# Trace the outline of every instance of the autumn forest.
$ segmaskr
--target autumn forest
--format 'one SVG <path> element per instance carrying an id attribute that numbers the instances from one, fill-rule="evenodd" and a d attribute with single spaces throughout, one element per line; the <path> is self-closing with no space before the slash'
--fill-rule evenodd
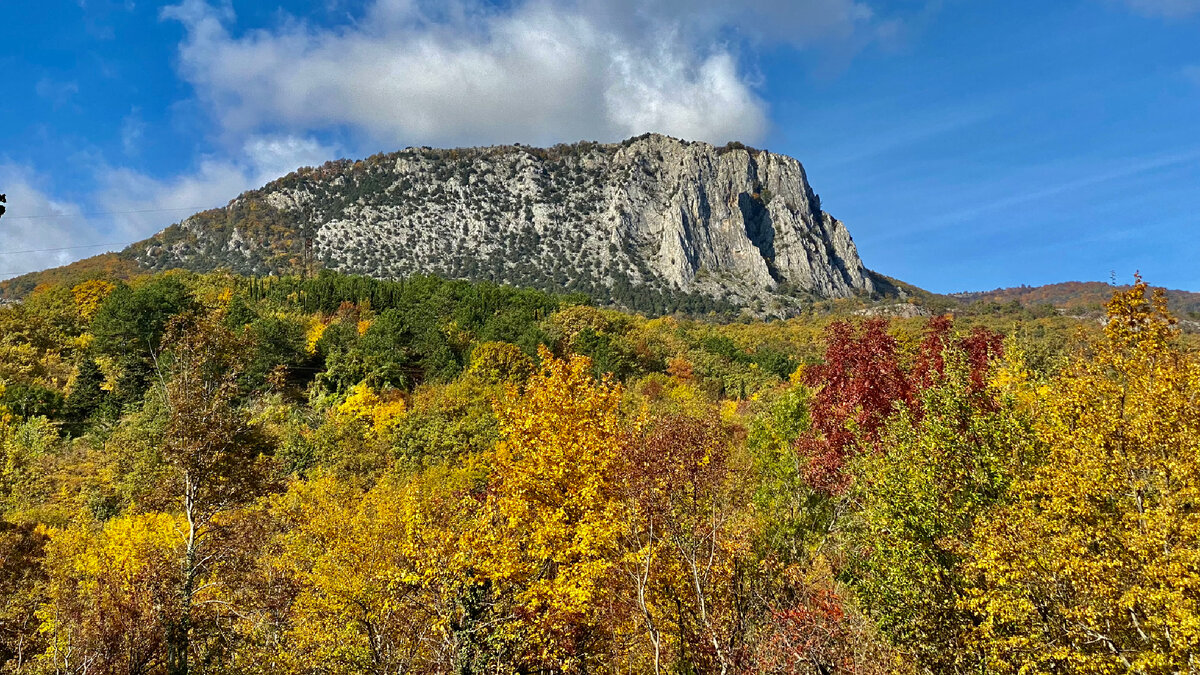
<path id="1" fill-rule="evenodd" d="M 1012 310 L 887 320 L 828 306 L 782 322 L 652 318 L 591 306 L 584 298 L 427 277 L 385 282 L 325 272 L 310 280 L 169 272 L 123 281 L 104 277 L 42 284 L 21 302 L 0 306 L 0 672 L 73 674 L 732 673 L 1197 673 L 1200 665 L 1200 357 L 1158 293 L 1141 283 L 1113 291 L 1104 323 Z"/>

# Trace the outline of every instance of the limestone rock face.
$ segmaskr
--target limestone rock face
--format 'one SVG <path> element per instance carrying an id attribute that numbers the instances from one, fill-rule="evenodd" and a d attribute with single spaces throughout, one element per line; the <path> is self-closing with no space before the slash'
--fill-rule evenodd
<path id="1" fill-rule="evenodd" d="M 841 297 L 875 290 L 845 226 L 822 211 L 799 162 L 788 157 L 743 149 L 719 150 L 705 144 L 687 144 L 660 136 L 651 136 L 616 151 L 611 162 L 629 176 L 624 185 L 615 184 L 610 207 L 625 215 L 616 234 L 640 242 L 654 254 L 657 269 L 667 281 L 685 290 L 697 287 L 712 292 L 735 289 L 751 296 L 786 284 L 825 297 Z M 703 270 L 715 277 L 716 285 L 700 277 Z"/>
<path id="2" fill-rule="evenodd" d="M 576 290 L 592 294 L 598 301 L 631 306 L 630 298 L 657 295 L 666 311 L 674 298 L 709 298 L 762 315 L 787 316 L 803 297 L 833 298 L 872 294 L 877 290 L 844 224 L 824 212 L 798 160 L 733 144 L 722 148 L 653 134 L 614 144 L 579 143 L 546 149 L 512 146 L 442 150 L 415 148 L 358 161 L 343 160 L 300 170 L 232 201 L 227 207 L 201 213 L 131 249 L 140 262 L 151 267 L 230 268 L 246 274 L 290 273 L 305 263 L 304 240 L 310 240 L 313 258 L 326 268 L 387 278 L 425 272 L 459 278 L 486 279 L 559 291 Z"/>

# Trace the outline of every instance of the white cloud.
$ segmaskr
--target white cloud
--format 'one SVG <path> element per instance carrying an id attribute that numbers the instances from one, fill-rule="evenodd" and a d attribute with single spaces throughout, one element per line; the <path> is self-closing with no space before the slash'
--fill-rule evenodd
<path id="1" fill-rule="evenodd" d="M 474 0 L 427 5 L 417 0 L 373 0 L 357 23 L 332 29 L 290 18 L 277 28 L 232 34 L 234 19 L 228 3 L 215 7 L 204 0 L 188 0 L 163 10 L 163 17 L 183 22 L 188 35 L 180 47 L 180 70 L 226 131 L 235 135 L 279 127 L 297 133 L 328 127 L 346 127 L 388 143 L 469 144 L 518 141 L 544 143 L 587 138 L 611 140 L 650 131 L 712 141 L 760 139 L 767 127 L 767 109 L 740 65 L 734 44 L 762 40 L 803 45 L 822 40 L 851 38 L 878 25 L 869 7 L 853 0 L 766 0 L 760 3 L 707 0 L 614 1 L 607 3 L 529 0 L 503 10 Z"/>
<path id="2" fill-rule="evenodd" d="M 44 180 L 27 167 L 13 164 L 0 164 L 0 184 L 7 196 L 7 212 L 0 219 L 0 278 L 8 278 L 17 274 L 62 264 L 82 256 L 79 249 L 50 251 L 44 249 L 70 247 L 96 243 L 108 243 L 102 239 L 98 241 L 88 229 L 83 211 L 78 204 L 53 198 L 49 193 Z"/>
<path id="3" fill-rule="evenodd" d="M 246 190 L 259 187 L 302 166 L 317 165 L 336 157 L 336 151 L 309 138 L 285 137 L 252 137 L 244 145 L 241 162 L 210 157 L 202 159 L 194 172 L 165 179 L 158 179 L 128 168 L 104 168 L 96 174 L 101 186 L 94 197 L 105 213 L 106 227 L 123 241 L 140 240 L 197 211 L 222 205 Z"/>
<path id="4" fill-rule="evenodd" d="M 1200 12 L 1200 0 L 1123 0 L 1124 3 L 1136 12 L 1146 15 L 1173 18 L 1181 18 Z"/>
<path id="5" fill-rule="evenodd" d="M 336 149 L 326 146 L 311 138 L 304 138 L 293 136 L 256 136 L 247 140 L 243 146 L 243 155 L 246 159 L 252 178 L 252 186 L 257 187 L 289 173 L 303 166 L 317 166 L 336 157 Z"/>
<path id="6" fill-rule="evenodd" d="M 139 108 L 135 107 L 122 120 L 120 132 L 123 150 L 128 155 L 135 155 L 140 152 L 142 139 L 145 133 L 146 125 L 142 119 Z"/>
<path id="7" fill-rule="evenodd" d="M 259 187 L 299 167 L 315 165 L 336 157 L 336 150 L 311 139 L 288 136 L 253 136 L 245 142 L 240 161 L 204 157 L 193 172 L 161 180 L 129 168 L 111 166 L 102 161 L 96 162 L 95 175 L 99 188 L 86 198 L 87 210 L 77 202 L 53 197 L 54 187 L 27 167 L 0 163 L 0 182 L 8 196 L 8 211 L 0 220 L 0 278 L 64 264 L 109 250 L 119 250 L 127 243 L 140 240 L 197 211 L 222 205 L 248 189 Z M 117 244 L 113 246 L 78 248 L 92 244 Z M 11 254 L 16 251 L 38 251 L 34 253 Z M 72 247 L 67 250 L 46 251 L 66 247 Z"/>

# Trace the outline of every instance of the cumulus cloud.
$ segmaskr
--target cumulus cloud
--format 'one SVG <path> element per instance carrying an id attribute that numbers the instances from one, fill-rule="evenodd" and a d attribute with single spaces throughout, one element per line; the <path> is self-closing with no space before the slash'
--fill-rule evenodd
<path id="1" fill-rule="evenodd" d="M 373 0 L 356 23 L 338 27 L 318 26 L 293 18 L 273 29 L 234 34 L 235 18 L 228 4 L 213 5 L 205 0 L 188 0 L 164 10 L 163 17 L 183 23 L 187 35 L 180 47 L 180 70 L 228 133 L 248 133 L 273 126 L 294 132 L 340 126 L 389 143 L 469 144 L 517 141 L 542 143 L 589 138 L 611 140 L 650 131 L 717 142 L 760 139 L 767 127 L 767 109 L 739 61 L 737 44 L 767 41 L 801 45 L 854 37 L 879 26 L 870 8 L 853 0 L 765 0 L 759 3 L 710 0 L 616 0 L 606 3 L 530 0 L 505 8 L 471 0 L 426 5 L 416 0 Z"/>
<path id="2" fill-rule="evenodd" d="M 1180 18 L 1200 13 L 1200 0 L 1123 0 L 1124 3 L 1136 12 L 1145 15 L 1172 18 Z"/>
<path id="3" fill-rule="evenodd" d="M 0 279 L 29 271 L 63 264 L 79 257 L 78 250 L 43 250 L 106 242 L 97 240 L 85 227 L 86 218 L 78 204 L 52 197 L 43 178 L 28 167 L 14 164 L 0 164 L 0 182 L 7 196 L 7 211 L 0 221 Z"/>
<path id="4" fill-rule="evenodd" d="M 95 177 L 99 188 L 86 198 L 86 211 L 78 202 L 54 197 L 54 186 L 27 167 L 10 164 L 0 165 L 0 181 L 8 195 L 8 211 L 0 221 L 0 278 L 64 264 L 109 250 L 118 250 L 128 243 L 146 238 L 166 226 L 197 211 L 222 205 L 248 189 L 259 187 L 299 167 L 319 164 L 337 156 L 335 149 L 308 138 L 289 136 L 253 136 L 246 141 L 237 160 L 204 157 L 193 172 L 166 178 L 156 178 L 133 169 L 96 162 Z M 6 254 L 16 251 L 37 251 L 32 253 Z"/>
<path id="5" fill-rule="evenodd" d="M 195 211 L 222 205 L 246 190 L 259 187 L 302 166 L 316 165 L 335 157 L 335 151 L 313 139 L 290 137 L 253 137 L 244 144 L 241 161 L 226 160 L 209 157 L 201 160 L 195 172 L 165 179 L 159 179 L 128 168 L 110 168 L 99 174 L 100 188 L 96 194 L 96 200 L 107 214 L 109 229 L 126 241 L 139 240 Z"/>

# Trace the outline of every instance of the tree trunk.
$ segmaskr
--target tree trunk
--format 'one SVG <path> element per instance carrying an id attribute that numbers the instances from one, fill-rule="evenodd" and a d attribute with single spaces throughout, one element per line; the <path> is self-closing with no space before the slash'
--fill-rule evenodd
<path id="1" fill-rule="evenodd" d="M 167 638 L 167 675 L 187 675 L 189 667 L 189 655 L 191 620 L 190 611 L 194 593 L 199 536 L 196 513 L 195 484 L 190 476 L 185 476 L 185 512 L 188 522 L 188 533 L 185 556 L 182 567 L 182 585 L 180 591 L 179 617 L 168 627 Z"/>

